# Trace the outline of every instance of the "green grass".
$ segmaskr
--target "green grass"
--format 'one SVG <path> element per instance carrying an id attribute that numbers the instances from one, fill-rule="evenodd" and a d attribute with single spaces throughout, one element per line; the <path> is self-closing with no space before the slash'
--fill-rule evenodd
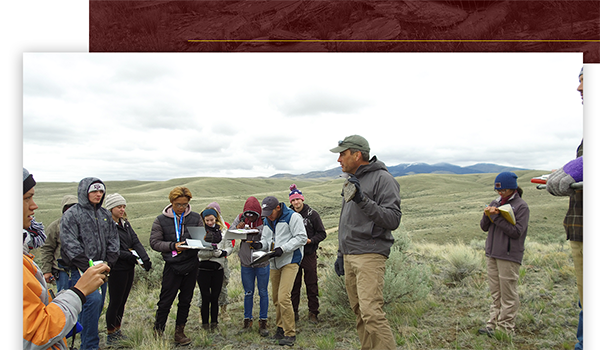
<path id="1" fill-rule="evenodd" d="M 542 171 L 518 171 L 520 185 L 525 191 L 524 197 L 531 209 L 530 225 L 522 267 L 519 272 L 519 291 L 521 306 L 517 319 L 517 333 L 510 338 L 500 336 L 493 338 L 477 335 L 477 331 L 485 322 L 491 300 L 488 289 L 483 248 L 486 234 L 478 228 L 483 209 L 496 195 L 492 189 L 495 174 L 457 175 L 415 175 L 396 178 L 401 187 L 403 217 L 401 227 L 393 234 L 397 237 L 396 250 L 404 254 L 388 261 L 388 268 L 405 275 L 386 274 L 390 286 L 406 287 L 413 286 L 412 299 L 388 300 L 385 309 L 399 349 L 562 349 L 574 347 L 578 313 L 576 285 L 569 246 L 565 242 L 562 220 L 568 205 L 567 198 L 558 198 L 536 189 L 528 180 L 546 172 Z M 305 295 L 301 296 L 296 349 L 360 349 L 354 325 L 354 316 L 338 293 L 344 282 L 333 273 L 337 244 L 337 224 L 341 201 L 340 191 L 343 180 L 251 179 L 189 178 L 155 182 L 127 181 L 107 182 L 107 193 L 120 192 L 128 202 L 127 213 L 143 244 L 147 246 L 152 222 L 166 204 L 169 191 L 176 186 L 188 186 L 194 197 L 191 204 L 198 211 L 212 201 L 220 202 L 226 220 L 230 222 L 240 212 L 247 197 L 253 195 L 260 200 L 268 195 L 274 195 L 286 202 L 290 183 L 296 183 L 303 192 L 308 204 L 319 211 L 329 233 L 319 250 L 320 324 L 315 326 L 308 322 Z M 231 271 L 229 293 L 228 320 L 222 320 L 218 333 L 207 333 L 200 329 L 197 286 L 185 333 L 193 339 L 190 349 L 276 349 L 281 347 L 257 334 L 257 323 L 251 333 L 240 333 L 243 316 L 243 291 L 237 254 L 228 257 Z M 151 330 L 158 299 L 163 262 L 159 254 L 147 248 L 154 264 L 149 274 L 138 268 L 134 286 L 128 301 L 123 322 L 123 332 L 131 337 L 123 345 L 133 349 L 170 349 L 174 328 L 175 304 L 171 310 L 164 341 L 154 340 Z M 39 183 L 36 187 L 37 219 L 47 225 L 60 215 L 60 201 L 63 195 L 76 193 L 77 183 Z M 269 309 L 269 330 L 273 333 L 275 316 L 272 302 Z M 105 338 L 103 315 L 100 320 L 101 346 Z M 256 293 L 255 315 L 258 311 L 258 297 Z M 459 279 L 452 277 L 460 269 Z"/>

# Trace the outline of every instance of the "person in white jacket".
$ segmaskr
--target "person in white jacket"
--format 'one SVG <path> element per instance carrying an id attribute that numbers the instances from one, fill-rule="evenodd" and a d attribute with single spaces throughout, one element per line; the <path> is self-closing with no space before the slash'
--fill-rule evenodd
<path id="1" fill-rule="evenodd" d="M 291 209 L 284 203 L 278 201 L 273 195 L 262 200 L 262 216 L 267 218 L 264 226 L 260 242 L 256 242 L 251 244 L 254 249 L 273 251 L 273 257 L 270 264 L 270 278 L 272 289 L 272 297 L 276 312 L 276 319 L 277 329 L 274 336 L 278 341 L 280 345 L 294 346 L 296 333 L 294 312 L 291 297 L 291 293 L 303 254 L 303 249 L 308 239 L 302 216 Z"/>
<path id="2" fill-rule="evenodd" d="M 206 232 L 205 240 L 214 246 L 215 250 L 198 250 L 199 263 L 197 277 L 197 281 L 201 294 L 200 319 L 203 329 L 210 330 L 215 330 L 218 325 L 219 304 L 218 304 L 219 298 L 223 284 L 224 274 L 224 266 L 226 258 L 233 251 L 233 246 L 230 240 L 223 239 L 225 233 L 227 228 L 217 208 L 213 207 L 208 207 L 201 212 L 202 218 Z"/>

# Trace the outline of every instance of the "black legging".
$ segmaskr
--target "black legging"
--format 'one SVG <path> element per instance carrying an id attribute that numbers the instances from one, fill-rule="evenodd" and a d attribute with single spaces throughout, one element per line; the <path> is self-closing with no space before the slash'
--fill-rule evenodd
<path id="1" fill-rule="evenodd" d="M 134 280 L 134 268 L 117 271 L 111 271 L 108 281 L 109 304 L 106 313 L 106 317 L 107 331 L 111 332 L 117 330 L 121 327 L 122 318 L 124 313 L 124 309 Z"/>
<path id="2" fill-rule="evenodd" d="M 206 270 L 199 268 L 197 276 L 197 282 L 201 293 L 202 299 L 201 310 L 202 324 L 209 324 L 209 314 L 210 316 L 211 323 L 218 323 L 218 314 L 219 310 L 218 305 L 219 296 L 221 292 L 224 275 L 223 267 L 217 270 Z"/>
<path id="3" fill-rule="evenodd" d="M 164 331 L 169 312 L 173 302 L 179 292 L 178 301 L 179 299 L 176 319 L 176 325 L 185 325 L 187 321 L 189 310 L 193 296 L 196 273 L 191 273 L 184 275 L 176 274 L 169 264 L 165 263 L 163 273 L 161 291 L 157 307 L 154 329 Z"/>

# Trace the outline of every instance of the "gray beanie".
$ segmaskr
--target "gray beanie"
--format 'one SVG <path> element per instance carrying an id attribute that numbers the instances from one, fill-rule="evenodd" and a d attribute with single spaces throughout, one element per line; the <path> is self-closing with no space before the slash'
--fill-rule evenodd
<path id="1" fill-rule="evenodd" d="M 125 201 L 124 197 L 117 193 L 107 195 L 105 202 L 105 206 L 109 211 L 115 207 L 119 206 L 120 205 L 126 205 L 126 201 Z"/>

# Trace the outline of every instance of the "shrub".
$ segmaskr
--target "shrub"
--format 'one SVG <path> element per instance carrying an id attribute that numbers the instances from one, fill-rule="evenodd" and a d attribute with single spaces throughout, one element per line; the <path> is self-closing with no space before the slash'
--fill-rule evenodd
<path id="1" fill-rule="evenodd" d="M 428 265 L 417 261 L 407 252 L 410 245 L 410 240 L 406 234 L 394 234 L 396 241 L 392 247 L 389 258 L 386 263 L 386 271 L 384 277 L 384 287 L 383 291 L 384 301 L 384 308 L 390 309 L 397 303 L 406 303 L 424 299 L 428 295 L 431 288 L 431 272 Z M 345 286 L 344 279 L 336 275 L 333 268 L 328 268 L 325 273 L 322 284 L 325 291 L 324 300 L 332 311 L 332 314 L 340 320 L 353 320 L 354 316 L 350 308 Z"/>
<path id="2" fill-rule="evenodd" d="M 482 262 L 480 257 L 472 248 L 468 247 L 461 243 L 460 244 L 448 246 L 448 251 L 444 258 L 449 264 L 446 266 L 445 273 L 450 282 L 461 282 L 461 281 L 475 272 L 480 271 L 482 267 Z"/>

